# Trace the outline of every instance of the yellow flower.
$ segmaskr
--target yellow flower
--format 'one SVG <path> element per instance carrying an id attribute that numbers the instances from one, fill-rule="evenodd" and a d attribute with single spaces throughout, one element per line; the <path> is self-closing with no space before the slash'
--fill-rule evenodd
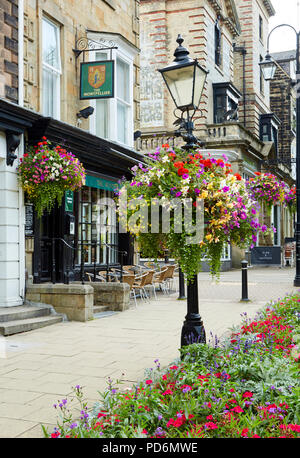
<path id="1" fill-rule="evenodd" d="M 204 199 L 207 198 L 208 194 L 208 192 L 206 191 L 202 191 L 201 196 L 200 194 L 200 198 Z"/>
<path id="2" fill-rule="evenodd" d="M 222 206 L 223 202 L 222 204 L 222 201 L 218 201 L 216 204 L 217 207 Z"/>
<path id="3" fill-rule="evenodd" d="M 210 240 L 214 237 L 210 234 L 208 234 L 204 237 L 209 241 L 212 241 Z"/>
<path id="4" fill-rule="evenodd" d="M 213 188 L 213 184 L 211 183 L 209 183 L 207 187 L 207 189 L 208 189 L 212 190 Z"/>
<path id="5" fill-rule="evenodd" d="M 229 203 L 228 205 L 227 203 L 227 207 L 230 209 L 232 209 L 234 205 L 233 203 Z"/>

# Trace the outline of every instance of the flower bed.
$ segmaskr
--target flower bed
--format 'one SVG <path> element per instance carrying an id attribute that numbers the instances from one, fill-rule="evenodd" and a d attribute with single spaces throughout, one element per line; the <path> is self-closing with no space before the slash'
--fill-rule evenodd
<path id="1" fill-rule="evenodd" d="M 275 437 L 295 438 L 300 436 L 299 366 L 300 358 L 300 350 L 297 344 L 300 338 L 300 296 L 294 296 L 266 306 L 252 322 L 245 317 L 241 327 L 232 331 L 229 338 L 223 342 L 218 342 L 216 338 L 210 345 L 194 344 L 183 348 L 180 361 L 163 370 L 156 359 L 156 370 L 150 370 L 148 377 L 136 386 L 123 393 L 109 382 L 109 388 L 102 396 L 102 401 L 90 413 L 83 399 L 83 392 L 80 386 L 75 387 L 75 393 L 81 404 L 81 419 L 73 420 L 69 413 L 67 399 L 62 401 L 55 407 L 60 411 L 62 419 L 55 431 L 50 436 L 44 428 L 45 437 L 52 437 L 153 438 L 267 438 Z"/>

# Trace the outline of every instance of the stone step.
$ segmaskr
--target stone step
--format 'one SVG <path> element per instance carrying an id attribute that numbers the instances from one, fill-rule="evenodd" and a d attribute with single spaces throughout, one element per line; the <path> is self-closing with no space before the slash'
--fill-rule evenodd
<path id="1" fill-rule="evenodd" d="M 97 306 L 97 305 L 93 307 L 93 312 L 94 314 L 98 313 L 107 312 L 105 311 L 110 311 L 110 307 L 108 306 Z"/>
<path id="2" fill-rule="evenodd" d="M 33 318 L 29 318 L 21 320 L 8 321 L 0 323 L 0 335 L 6 336 L 28 331 L 29 331 L 47 326 L 57 323 L 61 322 L 64 318 L 60 315 L 49 315 L 51 316 L 46 316 Z"/>
<path id="3" fill-rule="evenodd" d="M 0 308 L 0 323 L 4 322 L 34 318 L 45 316 L 49 316 L 51 312 L 51 307 L 27 306 L 16 306 L 14 307 L 8 307 Z"/>

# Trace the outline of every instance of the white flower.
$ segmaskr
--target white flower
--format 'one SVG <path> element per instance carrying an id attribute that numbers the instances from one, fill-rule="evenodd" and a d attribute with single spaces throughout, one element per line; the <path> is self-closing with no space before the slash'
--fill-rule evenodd
<path id="1" fill-rule="evenodd" d="M 162 163 L 169 162 L 170 161 L 169 157 L 166 155 L 164 156 L 163 157 L 161 161 L 164 162 Z"/>
<path id="2" fill-rule="evenodd" d="M 160 170 L 157 170 L 156 172 L 156 176 L 160 178 L 163 174 L 164 172 Z"/>
<path id="3" fill-rule="evenodd" d="M 189 186 L 185 186 L 181 188 L 182 195 L 185 196 L 186 196 L 189 190 Z"/>

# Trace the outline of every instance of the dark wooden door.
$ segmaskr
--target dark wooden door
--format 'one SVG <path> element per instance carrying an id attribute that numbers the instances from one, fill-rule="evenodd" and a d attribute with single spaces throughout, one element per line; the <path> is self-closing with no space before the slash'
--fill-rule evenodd
<path id="1" fill-rule="evenodd" d="M 58 282 L 62 281 L 62 276 L 63 255 L 64 251 L 61 246 L 61 242 L 58 239 L 62 237 L 63 219 L 63 214 L 62 207 L 55 206 L 50 213 L 45 213 L 40 219 L 36 217 L 35 230 L 34 263 L 34 282 L 37 283 L 47 282 L 51 281 Z"/>

